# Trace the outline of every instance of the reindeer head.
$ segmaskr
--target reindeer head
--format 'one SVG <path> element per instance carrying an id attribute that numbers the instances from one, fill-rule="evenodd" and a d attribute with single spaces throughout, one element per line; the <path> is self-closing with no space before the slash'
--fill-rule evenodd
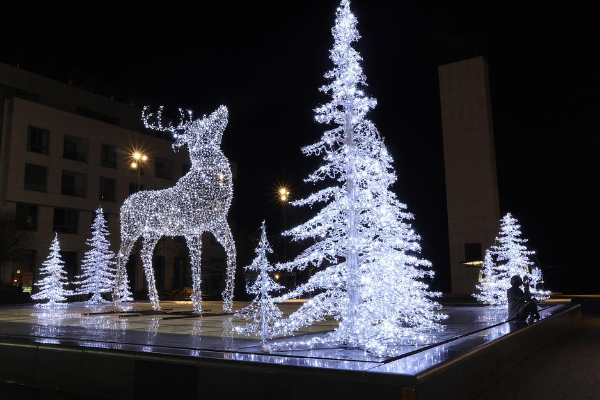
<path id="1" fill-rule="evenodd" d="M 172 133 L 175 140 L 172 148 L 177 149 L 184 145 L 187 145 L 190 153 L 197 151 L 201 148 L 206 147 L 219 147 L 221 142 L 223 133 L 228 121 L 228 110 L 226 106 L 221 105 L 213 113 L 208 116 L 204 115 L 202 118 L 194 120 L 190 110 L 184 111 L 179 108 L 181 119 L 177 126 L 173 126 L 170 122 L 168 126 L 163 126 L 161 122 L 163 106 L 158 109 L 156 117 L 158 124 L 153 124 L 148 121 L 154 116 L 148 112 L 148 108 L 144 107 L 142 115 L 142 119 L 146 128 L 163 131 L 168 131 Z"/>

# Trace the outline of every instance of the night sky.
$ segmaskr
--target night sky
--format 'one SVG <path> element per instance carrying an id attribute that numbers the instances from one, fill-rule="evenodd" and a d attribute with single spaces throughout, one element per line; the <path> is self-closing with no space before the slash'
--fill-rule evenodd
<path id="1" fill-rule="evenodd" d="M 437 68 L 441 64 L 481 55 L 487 57 L 490 73 L 501 207 L 501 213 L 512 212 L 519 220 L 552 290 L 597 292 L 600 266 L 595 253 L 598 200 L 591 192 L 598 185 L 600 69 L 597 60 L 599 34 L 595 11 L 582 8 L 553 8 L 502 2 L 435 6 L 415 2 L 354 0 L 352 4 L 363 39 L 357 44 L 369 85 L 367 92 L 378 99 L 379 105 L 370 115 L 394 157 L 398 180 L 394 190 L 416 216 L 415 227 L 422 237 L 423 255 L 432 261 L 437 272 L 434 289 L 450 290 L 441 122 Z M 234 218 L 239 232 L 255 232 L 264 217 L 273 236 L 283 229 L 281 206 L 276 202 L 275 187 L 283 182 L 291 187 L 295 199 L 314 190 L 302 181 L 320 160 L 303 157 L 299 147 L 313 143 L 324 129 L 314 122 L 312 109 L 328 99 L 316 89 L 325 82 L 321 75 L 332 66 L 328 58 L 336 1 L 196 2 L 192 5 L 170 2 L 161 7 L 123 8 L 122 3 L 91 3 L 75 9 L 57 9 L 56 4 L 34 10 L 7 9 L 1 27 L 0 61 L 62 81 L 74 80 L 76 84 L 127 102 L 193 109 L 197 115 L 210 112 L 223 103 L 230 108 L 230 122 L 224 136 L 223 151 L 237 166 Z M 287 211 L 288 226 L 312 216 L 314 211 L 291 208 Z"/>

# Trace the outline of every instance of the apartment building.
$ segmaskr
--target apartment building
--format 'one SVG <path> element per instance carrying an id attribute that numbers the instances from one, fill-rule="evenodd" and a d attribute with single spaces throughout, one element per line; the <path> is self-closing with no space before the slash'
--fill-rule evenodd
<path id="1" fill-rule="evenodd" d="M 28 243 L 20 251 L 18 260 L 2 263 L 0 281 L 17 285 L 22 283 L 25 290 L 30 290 L 32 282 L 37 281 L 40 266 L 47 256 L 54 232 L 58 233 L 63 256 L 70 279 L 79 273 L 80 262 L 86 250 L 85 240 L 90 236 L 94 210 L 101 205 L 107 218 L 113 250 L 119 247 L 119 209 L 124 200 L 137 190 L 152 190 L 170 187 L 189 170 L 190 163 L 186 149 L 173 152 L 169 136 L 162 133 L 146 130 L 141 123 L 141 109 L 4 64 L 0 65 L 0 208 L 14 215 L 18 228 L 28 232 Z M 160 240 L 154 255 L 155 273 L 159 292 L 176 291 L 191 285 L 185 241 L 176 238 Z M 206 235 L 203 239 L 203 263 L 206 285 L 205 292 L 219 293 L 222 285 L 222 271 L 225 263 L 223 251 L 213 238 Z M 133 290 L 142 294 L 145 290 L 145 280 L 136 248 L 127 266 Z M 149 158 L 134 170 L 131 166 L 131 156 L 137 150 Z"/>

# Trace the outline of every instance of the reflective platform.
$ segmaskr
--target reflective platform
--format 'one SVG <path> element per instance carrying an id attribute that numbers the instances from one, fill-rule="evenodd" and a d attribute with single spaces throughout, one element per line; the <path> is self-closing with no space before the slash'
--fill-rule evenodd
<path id="1" fill-rule="evenodd" d="M 494 310 L 472 305 L 444 307 L 443 312 L 448 314 L 445 331 L 428 334 L 421 343 L 400 347 L 394 357 L 379 357 L 354 348 L 295 349 L 293 342 L 324 334 L 336 328 L 336 321 L 326 321 L 304 329 L 293 338 L 277 338 L 272 341 L 273 348 L 294 349 L 266 352 L 262 350 L 259 338 L 234 334 L 231 328 L 244 322 L 223 313 L 221 302 L 204 302 L 204 314 L 200 316 L 191 313 L 191 302 L 162 302 L 163 311 L 154 313 L 148 303 L 135 302 L 122 309 L 116 309 L 111 305 L 89 307 L 76 302 L 58 310 L 45 310 L 29 306 L 0 308 L 0 380 L 122 399 L 155 398 L 203 398 L 213 395 L 223 398 L 337 398 L 342 396 L 352 399 L 368 398 L 421 399 L 468 399 L 477 397 L 515 363 L 555 338 L 567 332 L 579 315 L 579 308 L 566 302 L 548 303 L 541 306 L 541 320 L 532 324 L 508 322 L 506 310 Z M 284 315 L 300 307 L 301 302 L 287 302 L 281 306 Z M 234 309 L 242 308 L 247 303 L 235 302 Z"/>

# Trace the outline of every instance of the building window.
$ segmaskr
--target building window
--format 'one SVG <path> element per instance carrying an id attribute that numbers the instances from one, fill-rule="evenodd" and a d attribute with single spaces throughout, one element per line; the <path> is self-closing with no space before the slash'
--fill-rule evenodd
<path id="1" fill-rule="evenodd" d="M 19 250 L 19 255 L 17 260 L 13 263 L 14 279 L 17 279 L 17 285 L 22 284 L 23 292 L 32 293 L 34 278 L 36 267 L 36 250 Z"/>
<path id="2" fill-rule="evenodd" d="M 137 192 L 138 190 L 138 184 L 133 182 L 130 182 L 129 185 L 129 195 L 131 195 Z M 142 184 L 139 185 L 139 189 L 140 191 L 144 190 L 144 185 Z"/>
<path id="3" fill-rule="evenodd" d="M 155 177 L 161 178 L 164 179 L 172 179 L 172 174 L 171 161 L 163 158 L 156 157 L 155 160 Z"/>
<path id="4" fill-rule="evenodd" d="M 49 154 L 49 131 L 45 129 L 30 126 L 28 127 L 27 144 L 27 151 L 34 152 L 42 154 Z"/>
<path id="5" fill-rule="evenodd" d="M 30 230 L 34 231 L 37 230 L 38 206 L 24 203 L 17 203 L 16 210 L 16 221 L 18 229 L 25 230 Z"/>
<path id="6" fill-rule="evenodd" d="M 77 210 L 62 208 L 54 208 L 54 215 L 53 230 L 59 233 L 78 234 L 78 219 L 79 213 Z"/>
<path id="7" fill-rule="evenodd" d="M 112 168 L 116 168 L 117 148 L 113 146 L 102 144 L 101 147 L 101 165 L 105 167 Z"/>
<path id="8" fill-rule="evenodd" d="M 15 91 L 15 96 L 22 99 L 28 100 L 34 102 L 38 102 L 38 96 L 37 94 L 13 88 Z"/>
<path id="9" fill-rule="evenodd" d="M 64 140 L 63 154 L 63 158 L 83 162 L 88 162 L 88 140 L 69 135 L 65 135 Z"/>
<path id="10" fill-rule="evenodd" d="M 24 188 L 28 190 L 33 190 L 37 191 L 46 192 L 47 172 L 47 168 L 43 166 L 36 165 L 30 164 L 26 164 L 25 169 Z"/>
<path id="11" fill-rule="evenodd" d="M 108 178 L 100 177 L 99 199 L 105 201 L 115 201 L 115 180 Z"/>
<path id="12" fill-rule="evenodd" d="M 81 197 L 86 197 L 86 175 L 80 173 L 69 171 L 63 171 L 62 176 L 61 194 L 65 195 Z"/>

